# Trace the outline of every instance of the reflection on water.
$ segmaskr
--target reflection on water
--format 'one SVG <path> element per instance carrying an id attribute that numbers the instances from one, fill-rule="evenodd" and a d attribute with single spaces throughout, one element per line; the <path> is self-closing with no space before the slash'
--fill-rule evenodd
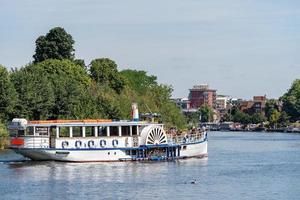
<path id="1" fill-rule="evenodd" d="M 300 135 L 283 134 L 245 133 L 211 133 L 209 137 L 209 159 L 191 159 L 168 162 L 120 162 L 98 163 L 73 163 L 51 162 L 5 162 L 0 165 L 0 191 L 1 199 L 119 199 L 218 199 L 298 199 L 300 193 L 298 189 L 300 182 Z M 0 160 L 9 159 L 15 160 L 21 158 L 9 151 L 0 153 Z"/>

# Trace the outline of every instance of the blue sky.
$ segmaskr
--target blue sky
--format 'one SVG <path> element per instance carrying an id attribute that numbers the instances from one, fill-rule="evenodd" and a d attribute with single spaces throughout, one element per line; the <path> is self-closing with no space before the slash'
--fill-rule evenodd
<path id="1" fill-rule="evenodd" d="M 283 94 L 290 86 L 293 80 L 300 77 L 300 1 L 282 0 L 209 0 L 176 0 L 154 1 L 130 0 L 125 1 L 93 0 L 54 0 L 50 1 L 36 0 L 0 0 L 0 64 L 4 65 L 9 68 L 22 66 L 31 61 L 34 53 L 36 37 L 47 33 L 50 29 L 56 26 L 62 26 L 72 35 L 75 41 L 76 57 L 84 59 L 87 65 L 94 58 L 108 57 L 116 61 L 121 69 L 127 68 L 145 70 L 158 77 L 159 82 L 172 85 L 174 89 L 173 97 L 183 97 L 188 95 L 188 89 L 196 84 L 207 83 L 213 88 L 217 89 L 219 94 L 227 94 L 235 97 L 250 98 L 254 95 L 265 95 L 277 98 Z"/>

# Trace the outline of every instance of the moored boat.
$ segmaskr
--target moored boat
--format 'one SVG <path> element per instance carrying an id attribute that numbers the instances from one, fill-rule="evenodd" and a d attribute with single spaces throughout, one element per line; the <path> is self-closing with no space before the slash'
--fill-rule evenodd
<path id="1" fill-rule="evenodd" d="M 115 121 L 99 119 L 75 120 L 60 120 L 28 121 L 25 119 L 15 118 L 9 126 L 11 138 L 11 143 L 10 148 L 26 157 L 35 160 L 48 160 L 78 162 L 115 161 L 173 160 L 194 157 L 207 157 L 207 132 L 195 131 L 183 134 L 167 134 L 164 129 L 164 124 L 136 121 Z"/>

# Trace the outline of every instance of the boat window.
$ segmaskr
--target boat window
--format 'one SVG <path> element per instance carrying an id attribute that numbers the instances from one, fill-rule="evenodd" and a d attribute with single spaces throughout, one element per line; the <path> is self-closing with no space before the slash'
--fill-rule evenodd
<path id="1" fill-rule="evenodd" d="M 130 126 L 122 126 L 121 128 L 122 132 L 122 136 L 129 136 L 130 134 Z"/>
<path id="2" fill-rule="evenodd" d="M 99 126 L 98 129 L 98 136 L 107 136 L 107 127 L 105 127 Z"/>
<path id="3" fill-rule="evenodd" d="M 50 136 L 54 136 L 55 138 L 56 134 L 56 127 L 50 127 Z"/>
<path id="4" fill-rule="evenodd" d="M 93 137 L 94 135 L 94 127 L 90 126 L 86 126 L 88 127 L 85 127 L 85 133 L 86 137 Z"/>
<path id="5" fill-rule="evenodd" d="M 119 127 L 117 126 L 111 126 L 110 129 L 110 136 L 119 136 Z"/>
<path id="6" fill-rule="evenodd" d="M 10 137 L 17 137 L 18 131 L 16 130 L 11 130 L 13 129 L 9 130 L 9 133 Z"/>
<path id="7" fill-rule="evenodd" d="M 30 126 L 26 128 L 26 135 L 34 135 L 34 127 Z"/>
<path id="8" fill-rule="evenodd" d="M 83 133 L 82 135 L 82 127 L 73 127 L 73 137 L 82 137 Z"/>
<path id="9" fill-rule="evenodd" d="M 125 153 L 126 155 L 130 155 L 130 150 L 126 150 Z"/>
<path id="10" fill-rule="evenodd" d="M 137 126 L 132 126 L 132 135 L 137 135 Z"/>
<path id="11" fill-rule="evenodd" d="M 59 130 L 59 137 L 69 137 L 69 127 L 60 127 Z"/>
<path id="12" fill-rule="evenodd" d="M 18 130 L 18 136 L 24 136 L 25 135 L 25 131 L 23 130 Z"/>
<path id="13" fill-rule="evenodd" d="M 137 153 L 137 151 L 136 150 L 132 150 L 131 153 L 131 155 L 136 155 Z"/>

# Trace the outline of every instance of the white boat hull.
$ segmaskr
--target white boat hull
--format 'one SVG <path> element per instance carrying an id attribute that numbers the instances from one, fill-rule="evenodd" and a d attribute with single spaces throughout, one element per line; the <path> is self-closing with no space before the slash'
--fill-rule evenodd
<path id="1" fill-rule="evenodd" d="M 144 160 L 148 160 L 148 158 L 137 158 L 136 155 L 129 155 L 125 153 L 132 148 L 121 148 L 99 149 L 63 149 L 29 148 L 15 148 L 14 150 L 18 153 L 30 159 L 39 161 L 44 160 L 49 160 L 71 162 L 90 162 L 113 161 L 129 161 Z M 186 144 L 182 144 L 180 150 L 180 154 L 175 157 L 167 159 L 181 159 L 193 157 L 207 157 L 207 140 L 202 141 L 202 142 Z"/>

